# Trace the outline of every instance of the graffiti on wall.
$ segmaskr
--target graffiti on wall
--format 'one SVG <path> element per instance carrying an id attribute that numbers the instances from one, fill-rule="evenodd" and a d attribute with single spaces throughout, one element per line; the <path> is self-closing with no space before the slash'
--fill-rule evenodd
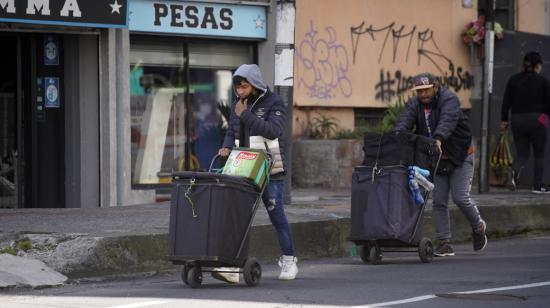
<path id="1" fill-rule="evenodd" d="M 396 70 L 393 74 L 389 71 L 385 71 L 380 69 L 379 80 L 375 86 L 375 97 L 377 100 L 390 101 L 396 97 L 407 93 L 413 86 L 413 76 L 404 75 L 400 70 Z M 468 71 L 464 72 L 462 67 L 455 68 L 452 62 L 449 67 L 449 71 L 442 75 L 436 76 L 440 84 L 457 92 L 463 90 L 471 89 L 473 86 L 473 77 Z"/>
<path id="2" fill-rule="evenodd" d="M 393 63 L 400 61 L 409 62 L 411 53 L 416 54 L 417 66 L 422 65 L 424 60 L 432 64 L 438 72 L 438 79 L 441 84 L 452 89 L 456 92 L 471 89 L 473 85 L 473 76 L 461 67 L 456 67 L 452 60 L 445 55 L 438 46 L 434 36 L 434 31 L 429 29 L 419 31 L 415 25 L 408 32 L 404 25 L 397 27 L 395 21 L 384 27 L 376 28 L 371 24 L 367 27 L 364 21 L 358 26 L 350 27 L 352 46 L 352 63 L 355 65 L 357 58 L 370 52 L 367 46 L 367 52 L 359 53 L 360 38 L 366 36 L 373 41 L 383 40 L 378 54 L 378 63 L 381 63 L 384 54 L 390 51 Z M 394 97 L 402 94 L 412 87 L 412 76 L 406 76 L 399 70 L 392 72 L 381 69 L 379 80 L 374 87 L 376 100 L 391 101 Z"/>
<path id="3" fill-rule="evenodd" d="M 397 25 L 396 21 L 380 27 L 362 21 L 359 25 L 349 22 L 348 26 L 325 24 L 321 27 L 314 21 L 310 20 L 302 37 L 296 39 L 295 60 L 295 88 L 309 98 L 316 100 L 350 99 L 361 100 L 366 95 L 380 102 L 392 102 L 397 96 L 407 93 L 412 87 L 412 75 L 428 70 L 436 74 L 441 84 L 457 92 L 473 89 L 473 75 L 465 68 L 457 64 L 440 49 L 433 29 L 421 29 L 417 26 Z M 339 32 L 335 29 L 344 29 Z M 377 67 L 364 67 L 368 65 Z M 387 67 L 391 63 L 391 68 Z"/>
<path id="4" fill-rule="evenodd" d="M 317 30 L 313 22 L 314 21 L 310 21 L 310 26 L 308 31 L 302 40 L 298 41 L 298 48 L 296 49 L 297 71 L 297 88 L 304 87 L 307 89 L 307 95 L 312 98 L 325 99 L 331 99 L 340 94 L 346 97 L 352 96 L 352 82 L 348 76 L 348 72 L 350 65 L 348 57 L 348 53 L 344 45 L 338 42 L 337 33 L 333 27 L 325 27 L 321 33 Z"/>

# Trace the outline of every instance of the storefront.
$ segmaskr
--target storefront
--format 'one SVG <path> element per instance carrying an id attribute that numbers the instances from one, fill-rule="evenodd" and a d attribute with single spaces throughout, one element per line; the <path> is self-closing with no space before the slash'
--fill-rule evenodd
<path id="1" fill-rule="evenodd" d="M 13 0 L 0 2 L 0 66 L 2 70 L 0 77 L 0 207 L 97 207 L 100 203 L 100 111 L 101 40 L 108 29 L 127 28 L 127 9 L 126 0 L 96 0 L 92 1 L 64 0 Z"/>
<path id="2" fill-rule="evenodd" d="M 169 173 L 175 170 L 205 170 L 219 147 L 226 128 L 226 115 L 234 95 L 231 89 L 231 73 L 242 63 L 258 63 L 263 70 L 268 84 L 273 84 L 274 68 L 274 29 L 267 26 L 274 24 L 275 1 L 228 1 L 70 0 L 0 0 L 0 40 L 3 44 L 0 61 L 4 70 L 0 78 L 0 207 L 74 207 L 93 208 L 148 203 L 158 200 L 153 189 L 169 182 Z"/>
<path id="3" fill-rule="evenodd" d="M 258 46 L 267 42 L 267 9 L 269 5 L 265 2 L 247 2 L 237 1 L 233 4 L 229 1 L 166 1 L 130 0 L 130 57 L 131 163 L 132 185 L 133 189 L 153 187 L 170 182 L 170 172 L 188 170 L 201 171 L 208 170 L 212 159 L 221 145 L 227 123 L 230 105 L 234 98 L 232 87 L 232 74 L 239 65 L 245 63 L 259 63 L 260 52 Z"/>

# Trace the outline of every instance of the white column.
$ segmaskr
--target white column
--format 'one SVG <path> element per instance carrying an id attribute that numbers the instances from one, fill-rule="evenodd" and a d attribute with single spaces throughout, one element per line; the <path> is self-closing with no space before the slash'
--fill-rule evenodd
<path id="1" fill-rule="evenodd" d="M 155 202 L 155 192 L 152 190 L 132 190 L 131 185 L 131 119 L 130 96 L 130 84 L 129 80 L 130 68 L 129 56 L 130 50 L 129 30 L 125 29 L 116 29 L 116 36 L 116 113 L 117 175 L 117 205 L 126 205 L 150 203 Z"/>
<path id="2" fill-rule="evenodd" d="M 117 92 L 116 81 L 116 37 L 114 29 L 106 29 L 101 32 L 100 43 L 100 68 L 99 72 L 100 88 L 100 115 L 99 119 L 100 123 L 100 191 L 101 197 L 100 201 L 101 207 L 111 207 L 117 205 L 117 114 L 116 94 Z"/>

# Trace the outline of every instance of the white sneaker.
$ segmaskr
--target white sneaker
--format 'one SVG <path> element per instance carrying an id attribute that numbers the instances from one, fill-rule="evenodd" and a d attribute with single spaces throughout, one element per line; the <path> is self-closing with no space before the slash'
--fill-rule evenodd
<path id="1" fill-rule="evenodd" d="M 296 257 L 283 255 L 284 256 L 281 256 L 278 262 L 279 267 L 281 267 L 281 271 L 279 277 L 277 277 L 281 280 L 294 280 L 298 272 L 297 262 L 298 260 Z"/>
<path id="2" fill-rule="evenodd" d="M 537 187 L 532 190 L 532 193 L 539 194 L 550 194 L 550 190 L 544 187 Z"/>
<path id="3" fill-rule="evenodd" d="M 238 268 L 226 267 L 220 267 L 218 268 L 214 268 L 212 273 L 211 274 L 213 278 L 229 283 L 235 284 L 239 283 L 239 277 Z"/>

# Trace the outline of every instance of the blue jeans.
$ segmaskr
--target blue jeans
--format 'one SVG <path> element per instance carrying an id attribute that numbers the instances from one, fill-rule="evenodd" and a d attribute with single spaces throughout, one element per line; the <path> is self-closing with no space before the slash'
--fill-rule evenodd
<path id="1" fill-rule="evenodd" d="M 284 180 L 271 180 L 266 187 L 262 196 L 262 199 L 266 208 L 274 206 L 273 210 L 268 210 L 268 214 L 271 222 L 276 230 L 280 247 L 283 255 L 294 256 L 294 249 L 291 231 L 284 209 L 283 200 L 284 184 Z"/>

